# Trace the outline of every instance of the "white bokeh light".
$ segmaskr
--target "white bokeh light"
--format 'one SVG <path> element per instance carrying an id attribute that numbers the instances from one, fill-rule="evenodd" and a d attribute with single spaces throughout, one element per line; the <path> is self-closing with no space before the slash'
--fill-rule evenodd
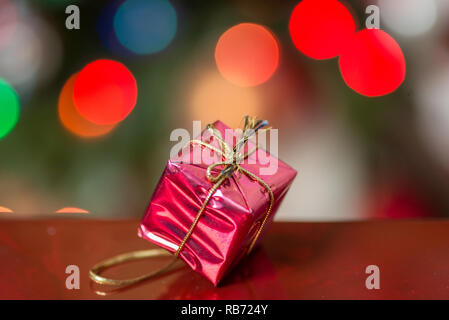
<path id="1" fill-rule="evenodd" d="M 28 97 L 38 87 L 43 85 L 47 81 L 51 79 L 60 66 L 62 57 L 62 47 L 60 39 L 57 33 L 42 19 L 33 11 L 24 5 L 16 7 L 18 14 L 18 19 L 15 21 L 14 30 L 7 40 L 2 46 L 0 52 L 0 75 L 14 87 L 22 97 Z"/>
<path id="2" fill-rule="evenodd" d="M 429 32 L 434 26 L 436 24 L 438 8 L 435 0 L 379 0 L 378 3 L 380 10 L 381 24 L 383 24 L 394 32 L 404 36 L 418 36 Z"/>
<path id="3" fill-rule="evenodd" d="M 422 80 L 419 86 L 418 114 L 417 115 L 418 125 L 421 135 L 433 156 L 443 165 L 449 170 L 449 80 L 449 65 L 431 74 L 431 76 Z"/>
<path id="4" fill-rule="evenodd" d="M 340 120 L 323 117 L 301 131 L 295 132 L 296 137 L 289 146 L 281 147 L 284 161 L 293 167 L 298 169 L 298 175 L 282 205 L 282 209 L 274 218 L 279 221 L 335 221 L 361 219 L 362 205 L 361 201 L 365 193 L 364 187 L 365 173 L 359 146 L 350 133 L 344 127 Z"/>

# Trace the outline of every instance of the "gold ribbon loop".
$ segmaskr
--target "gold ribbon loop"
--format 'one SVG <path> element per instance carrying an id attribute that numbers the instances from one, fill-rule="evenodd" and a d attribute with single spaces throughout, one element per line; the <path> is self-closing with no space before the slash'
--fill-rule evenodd
<path id="1" fill-rule="evenodd" d="M 118 255 L 105 260 L 95 265 L 89 272 L 90 278 L 97 283 L 101 284 L 117 286 L 130 285 L 159 275 L 169 271 L 174 264 L 178 260 L 174 259 L 164 267 L 153 272 L 133 278 L 120 280 L 107 278 L 100 275 L 103 271 L 111 267 L 130 261 L 156 257 L 171 256 L 170 252 L 169 252 L 164 249 L 151 249 L 149 250 L 143 250 L 130 252 Z"/>
<path id="2" fill-rule="evenodd" d="M 208 180 L 215 183 L 202 204 L 193 222 L 174 255 L 174 259 L 164 267 L 151 273 L 145 275 L 130 279 L 119 280 L 111 279 L 100 276 L 101 272 L 110 267 L 128 261 L 153 257 L 170 255 L 170 253 L 164 249 L 156 249 L 130 252 L 116 256 L 99 263 L 92 268 L 89 273 L 91 279 L 100 284 L 119 286 L 131 285 L 167 272 L 173 266 L 197 224 L 213 195 L 225 180 L 232 177 L 233 173 L 237 171 L 246 175 L 256 181 L 266 189 L 269 195 L 269 204 L 265 216 L 250 245 L 247 252 L 249 254 L 252 250 L 258 239 L 271 213 L 274 202 L 274 195 L 269 185 L 259 177 L 251 172 L 240 166 L 240 163 L 250 155 L 258 148 L 257 144 L 251 151 L 246 153 L 243 157 L 240 154 L 240 149 L 246 145 L 251 136 L 255 134 L 260 129 L 268 125 L 268 121 L 258 120 L 254 117 L 246 116 L 243 131 L 243 136 L 232 149 L 222 137 L 220 132 L 211 123 L 206 127 L 211 133 L 213 138 L 217 139 L 221 145 L 221 150 L 208 143 L 201 140 L 191 140 L 188 144 L 197 144 L 205 147 L 218 153 L 223 158 L 219 162 L 209 165 L 206 171 L 206 176 Z M 215 177 L 212 173 L 212 170 L 219 166 L 225 166 Z"/>

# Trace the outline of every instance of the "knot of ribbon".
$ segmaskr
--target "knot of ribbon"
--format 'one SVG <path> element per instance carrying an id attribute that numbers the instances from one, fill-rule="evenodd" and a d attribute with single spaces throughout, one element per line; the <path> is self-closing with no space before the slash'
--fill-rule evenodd
<path id="1" fill-rule="evenodd" d="M 259 237 L 271 213 L 274 202 L 274 195 L 270 186 L 263 180 L 255 174 L 244 168 L 240 164 L 249 156 L 259 148 L 257 144 L 250 150 L 242 155 L 241 151 L 247 144 L 250 138 L 260 130 L 268 125 L 267 120 L 259 120 L 254 117 L 245 116 L 245 122 L 242 136 L 232 148 L 222 137 L 221 133 L 211 124 L 206 125 L 206 129 L 210 131 L 212 137 L 218 141 L 221 148 L 217 148 L 211 144 L 201 140 L 190 140 L 189 144 L 193 144 L 200 145 L 213 151 L 221 156 L 221 160 L 208 166 L 206 170 L 206 178 L 214 184 L 209 191 L 189 229 L 175 252 L 171 261 L 165 266 L 153 272 L 135 278 L 119 280 L 106 278 L 99 274 L 107 268 L 127 261 L 152 257 L 169 255 L 168 251 L 161 249 L 140 250 L 119 255 L 98 263 L 89 272 L 89 276 L 95 283 L 119 286 L 131 285 L 136 283 L 162 274 L 170 270 L 174 264 L 178 261 L 178 257 L 189 239 L 205 210 L 210 200 L 222 183 L 233 176 L 234 172 L 239 172 L 256 181 L 265 188 L 269 196 L 269 203 L 263 219 L 247 250 L 247 255 L 251 252 Z M 213 175 L 213 169 L 223 166 L 219 174 Z"/>

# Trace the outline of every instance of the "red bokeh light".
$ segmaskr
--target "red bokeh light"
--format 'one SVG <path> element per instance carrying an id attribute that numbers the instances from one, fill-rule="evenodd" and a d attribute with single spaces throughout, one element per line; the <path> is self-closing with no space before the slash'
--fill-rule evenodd
<path id="1" fill-rule="evenodd" d="M 289 22 L 289 31 L 294 44 L 299 51 L 312 58 L 321 60 L 335 57 L 339 55 L 352 35 L 355 33 L 355 23 L 353 17 L 345 6 L 336 0 L 303 0 L 294 9 Z"/>
<path id="2" fill-rule="evenodd" d="M 241 23 L 229 29 L 222 35 L 218 41 L 215 52 L 215 58 L 218 69 L 224 78 L 233 83 L 240 86 L 245 87 L 258 85 L 267 81 L 273 74 L 278 67 L 279 59 L 279 49 L 278 44 L 273 34 L 266 28 L 260 25 L 251 23 Z"/>
<path id="3" fill-rule="evenodd" d="M 374 29 L 365 29 L 355 34 L 342 54 L 339 59 L 339 67 L 344 80 L 349 87 L 360 94 L 371 97 L 386 95 L 397 89 L 401 84 L 405 78 L 406 70 L 405 58 L 401 49 L 397 42 L 388 34 L 382 30 Z"/>
<path id="4" fill-rule="evenodd" d="M 110 60 L 98 60 L 89 64 L 81 71 L 76 79 L 74 87 L 73 97 L 75 105 L 80 114 L 89 121 L 101 125 L 108 125 L 115 124 L 126 118 L 133 109 L 136 103 L 137 97 L 137 84 L 131 72 L 121 63 Z"/>

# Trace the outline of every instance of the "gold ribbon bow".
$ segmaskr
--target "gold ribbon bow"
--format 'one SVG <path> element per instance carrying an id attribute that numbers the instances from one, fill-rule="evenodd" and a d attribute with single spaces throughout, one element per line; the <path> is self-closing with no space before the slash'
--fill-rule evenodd
<path id="1" fill-rule="evenodd" d="M 109 285 L 120 286 L 131 285 L 139 282 L 162 274 L 170 270 L 175 263 L 186 243 L 190 237 L 213 195 L 223 182 L 232 176 L 234 172 L 241 172 L 259 183 L 267 190 L 270 198 L 268 207 L 263 220 L 257 232 L 248 249 L 247 254 L 251 252 L 271 213 L 274 202 L 274 195 L 269 185 L 259 177 L 241 166 L 240 163 L 250 155 L 258 148 L 257 144 L 252 150 L 243 155 L 239 152 L 247 143 L 250 138 L 260 129 L 268 125 L 267 121 L 258 120 L 254 117 L 246 116 L 243 131 L 243 135 L 233 148 L 223 139 L 220 132 L 210 123 L 206 128 L 211 131 L 212 136 L 220 142 L 221 150 L 208 143 L 201 140 L 191 140 L 188 144 L 198 144 L 214 151 L 222 157 L 222 161 L 209 165 L 206 171 L 206 176 L 208 180 L 215 183 L 202 204 L 193 222 L 174 255 L 172 260 L 165 266 L 153 272 L 135 278 L 119 280 L 107 278 L 100 276 L 101 272 L 110 267 L 127 261 L 147 258 L 159 256 L 167 256 L 171 254 L 164 249 L 155 249 L 135 251 L 115 256 L 96 264 L 89 272 L 90 278 L 96 283 Z M 218 175 L 212 175 L 212 169 L 223 165 L 223 168 Z"/>

